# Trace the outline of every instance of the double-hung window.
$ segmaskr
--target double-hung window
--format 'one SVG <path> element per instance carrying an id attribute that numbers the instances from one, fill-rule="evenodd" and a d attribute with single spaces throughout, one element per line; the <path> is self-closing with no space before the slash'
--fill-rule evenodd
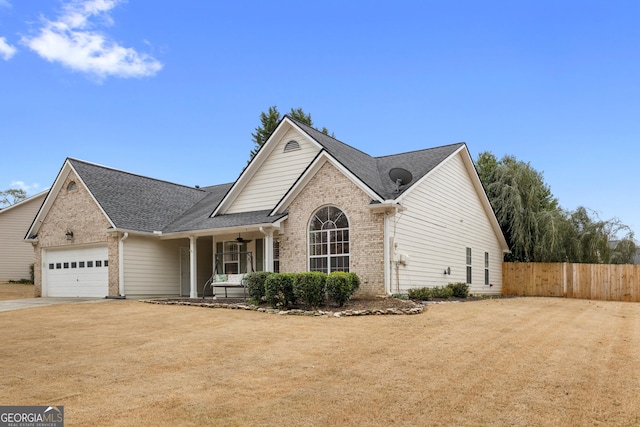
<path id="1" fill-rule="evenodd" d="M 471 248 L 467 247 L 466 250 L 466 283 L 468 284 L 472 284 L 472 252 Z"/>

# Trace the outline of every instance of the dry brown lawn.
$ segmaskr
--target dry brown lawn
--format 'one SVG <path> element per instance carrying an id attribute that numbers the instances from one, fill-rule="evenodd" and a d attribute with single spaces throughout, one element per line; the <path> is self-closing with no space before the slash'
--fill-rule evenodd
<path id="1" fill-rule="evenodd" d="M 9 300 L 32 298 L 34 295 L 35 290 L 33 284 L 4 283 L 0 283 L 0 301 Z"/>
<path id="2" fill-rule="evenodd" d="M 542 298 L 517 298 L 429 306 L 423 314 L 408 316 L 374 316 L 341 318 L 285 316 L 247 311 L 147 304 L 135 301 L 113 301 L 51 306 L 0 313 L 0 405 L 64 405 L 67 426 L 159 426 L 163 425 L 268 426 L 389 426 L 640 426 L 640 304 Z"/>

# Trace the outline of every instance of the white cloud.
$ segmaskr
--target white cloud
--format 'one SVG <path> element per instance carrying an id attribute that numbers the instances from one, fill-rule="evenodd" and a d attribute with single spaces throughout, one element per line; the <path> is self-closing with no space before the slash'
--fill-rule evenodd
<path id="1" fill-rule="evenodd" d="M 11 5 L 9 1 L 7 0 L 0 0 L 0 7 L 11 8 Z"/>
<path id="2" fill-rule="evenodd" d="M 44 24 L 35 37 L 24 37 L 21 41 L 43 58 L 51 62 L 57 62 L 72 69 L 96 76 L 100 79 L 110 76 L 123 77 L 140 77 L 151 76 L 157 73 L 163 66 L 160 62 L 151 56 L 143 53 L 138 53 L 134 48 L 126 48 L 111 40 L 105 35 L 93 29 L 94 25 L 93 20 L 100 19 L 103 25 L 112 23 L 111 17 L 107 13 L 122 0 L 76 0 L 66 5 L 56 21 L 45 20 Z"/>
<path id="3" fill-rule="evenodd" d="M 34 183 L 29 185 L 22 181 L 15 181 L 11 182 L 10 187 L 14 187 L 23 190 L 28 194 L 32 193 L 36 191 L 41 187 L 38 183 Z"/>
<path id="4" fill-rule="evenodd" d="M 4 37 L 0 37 L 0 57 L 6 61 L 7 61 L 17 52 L 16 48 L 12 46 L 7 43 L 5 38 Z"/>

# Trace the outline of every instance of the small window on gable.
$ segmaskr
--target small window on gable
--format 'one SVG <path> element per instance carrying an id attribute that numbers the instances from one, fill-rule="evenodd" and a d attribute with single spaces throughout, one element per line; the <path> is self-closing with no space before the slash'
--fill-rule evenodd
<path id="1" fill-rule="evenodd" d="M 77 189 L 77 185 L 75 181 L 71 181 L 68 185 L 67 187 L 67 191 L 72 191 Z"/>
<path id="2" fill-rule="evenodd" d="M 294 151 L 296 150 L 300 150 L 300 146 L 298 142 L 294 140 L 291 140 L 286 143 L 286 144 L 283 151 L 286 152 Z"/>

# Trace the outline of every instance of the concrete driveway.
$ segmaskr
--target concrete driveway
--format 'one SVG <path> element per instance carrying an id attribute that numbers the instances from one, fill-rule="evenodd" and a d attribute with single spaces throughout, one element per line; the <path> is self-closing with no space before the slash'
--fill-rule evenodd
<path id="1" fill-rule="evenodd" d="M 90 303 L 112 301 L 114 300 L 103 298 L 94 298 L 72 297 L 40 297 L 38 298 L 33 298 L 12 300 L 0 301 L 0 312 L 16 310 L 25 308 L 29 308 L 59 304 Z"/>

